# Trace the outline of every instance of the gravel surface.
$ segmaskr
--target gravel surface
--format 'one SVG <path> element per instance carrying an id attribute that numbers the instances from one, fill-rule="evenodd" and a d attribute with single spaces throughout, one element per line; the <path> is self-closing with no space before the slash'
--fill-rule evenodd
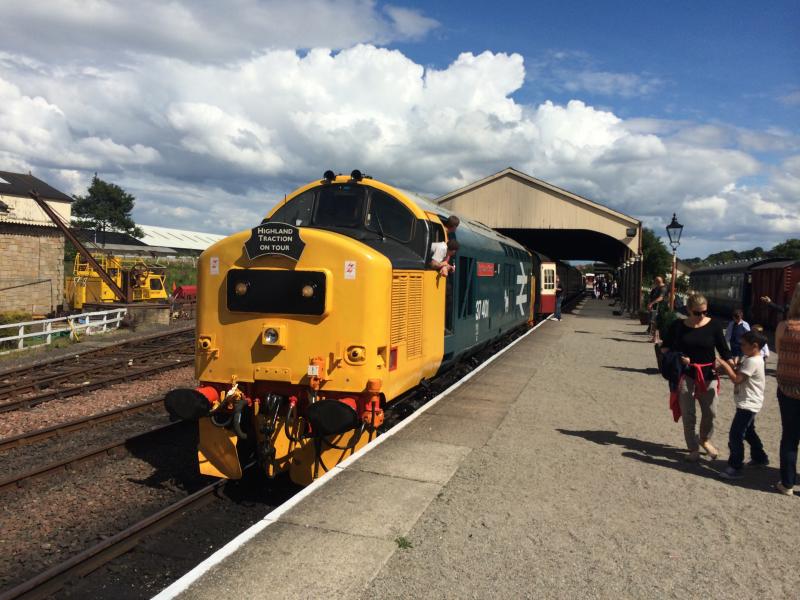
<path id="1" fill-rule="evenodd" d="M 117 460 L 112 457 L 95 459 L 59 476 L 35 481 L 25 490 L 14 489 L 0 492 L 0 508 L 3 526 L 0 532 L 0 586 L 4 587 L 22 581 L 134 523 L 207 484 L 210 480 L 198 474 L 196 464 L 196 426 L 191 422 L 174 427 L 169 435 L 154 435 L 127 447 L 128 455 Z"/>
<path id="2" fill-rule="evenodd" d="M 169 528 L 145 540 L 130 552 L 58 593 L 55 597 L 83 600 L 89 598 L 109 598 L 135 600 L 150 598 L 264 516 L 301 489 L 284 475 L 272 480 L 251 470 L 242 480 L 228 483 L 216 500 L 184 517 Z M 256 568 L 269 569 L 269 565 L 261 565 Z"/>
<path id="3" fill-rule="evenodd" d="M 189 366 L 175 369 L 133 382 L 118 384 L 106 388 L 60 400 L 46 402 L 29 409 L 7 412 L 0 414 L 0 437 L 9 437 L 37 429 L 44 428 L 142 401 L 143 399 L 165 394 L 169 390 L 181 387 L 195 387 L 194 367 Z"/>
<path id="4" fill-rule="evenodd" d="M 427 598 L 797 598 L 800 581 L 800 560 L 795 533 L 800 511 L 800 498 L 780 496 L 770 488 L 778 479 L 779 417 L 774 376 L 768 376 L 766 402 L 756 424 L 773 464 L 763 469 L 747 469 L 745 479 L 728 483 L 717 477 L 728 455 L 726 439 L 734 410 L 731 382 L 724 380 L 714 441 L 720 450 L 720 459 L 686 463 L 681 423 L 674 423 L 668 408 L 666 382 L 656 373 L 654 352 L 638 324 L 612 315 L 606 304 L 588 302 L 581 315 L 546 324 L 525 346 L 530 358 L 530 381 L 486 444 L 472 450 L 405 537 L 412 547 L 395 551 L 359 598 Z"/>
<path id="5" fill-rule="evenodd" d="M 0 480 L 45 466 L 63 458 L 79 455 L 93 448 L 101 447 L 110 443 L 129 438 L 168 423 L 170 418 L 159 403 L 153 409 L 136 413 L 132 415 L 85 429 L 54 436 L 31 444 L 0 451 Z"/>

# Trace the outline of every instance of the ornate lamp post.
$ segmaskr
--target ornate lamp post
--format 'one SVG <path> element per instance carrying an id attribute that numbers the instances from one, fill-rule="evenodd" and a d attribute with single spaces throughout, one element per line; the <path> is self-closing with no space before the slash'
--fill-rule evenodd
<path id="1" fill-rule="evenodd" d="M 676 219 L 676 214 L 673 213 L 672 221 L 666 228 L 670 243 L 673 251 L 671 285 L 669 303 L 669 307 L 670 311 L 674 310 L 675 291 L 677 268 L 677 263 L 676 254 L 677 248 L 680 244 L 680 238 L 682 233 L 683 227 Z"/>

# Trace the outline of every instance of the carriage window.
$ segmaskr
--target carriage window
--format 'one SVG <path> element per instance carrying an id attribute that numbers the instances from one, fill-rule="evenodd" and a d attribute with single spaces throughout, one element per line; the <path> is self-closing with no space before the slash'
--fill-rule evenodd
<path id="1" fill-rule="evenodd" d="M 551 269 L 544 269 L 543 289 L 549 289 L 547 290 L 555 289 L 555 270 Z"/>
<path id="2" fill-rule="evenodd" d="M 287 223 L 296 226 L 307 226 L 310 224 L 313 211 L 314 191 L 307 191 L 290 200 L 276 211 L 269 221 L 276 222 Z"/>
<path id="3" fill-rule="evenodd" d="M 322 227 L 328 226 L 333 227 L 358 228 L 363 226 L 364 199 L 366 190 L 363 186 L 345 184 L 341 185 L 330 185 L 320 188 L 315 215 L 313 221 L 314 225 Z"/>
<path id="4" fill-rule="evenodd" d="M 411 212 L 398 200 L 380 190 L 372 190 L 370 207 L 367 217 L 367 228 L 371 230 L 405 243 L 410 241 L 412 237 L 415 218 Z"/>

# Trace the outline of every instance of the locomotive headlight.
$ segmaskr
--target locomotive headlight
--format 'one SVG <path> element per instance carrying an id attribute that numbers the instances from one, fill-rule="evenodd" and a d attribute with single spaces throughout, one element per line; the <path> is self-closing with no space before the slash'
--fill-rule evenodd
<path id="1" fill-rule="evenodd" d="M 313 285 L 306 285 L 302 287 L 301 293 L 302 297 L 306 298 L 310 298 L 314 296 L 314 294 L 315 290 Z"/>
<path id="2" fill-rule="evenodd" d="M 269 328 L 264 331 L 264 341 L 268 344 L 277 344 L 279 337 L 279 332 L 274 328 Z"/>
<path id="3" fill-rule="evenodd" d="M 235 284 L 234 291 L 237 296 L 242 296 L 246 294 L 249 288 L 249 284 L 245 282 L 239 282 Z"/>

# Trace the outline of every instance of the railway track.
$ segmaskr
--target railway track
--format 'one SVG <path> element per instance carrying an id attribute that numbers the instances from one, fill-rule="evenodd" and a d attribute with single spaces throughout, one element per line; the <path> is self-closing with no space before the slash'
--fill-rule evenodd
<path id="1" fill-rule="evenodd" d="M 176 427 L 180 423 L 170 423 L 155 427 L 130 437 L 103 445 L 84 452 L 80 454 L 56 461 L 32 470 L 0 480 L 0 492 L 14 487 L 18 487 L 26 484 L 32 480 L 45 476 L 50 476 L 75 467 L 83 462 L 100 457 L 113 454 L 131 443 L 138 441 L 147 436 L 164 432 Z"/>
<path id="2" fill-rule="evenodd" d="M 142 539 L 167 527 L 185 511 L 198 508 L 215 497 L 215 493 L 226 485 L 227 480 L 220 480 L 199 490 L 112 536 L 26 581 L 0 594 L 0 600 L 10 600 L 23 599 L 28 600 L 48 598 L 73 579 L 84 576 L 135 547 Z"/>
<path id="3" fill-rule="evenodd" d="M 158 334 L 98 349 L 0 373 L 0 412 L 28 408 L 51 400 L 69 397 L 117 383 L 131 381 L 192 363 L 194 359 L 194 338 L 193 327 L 187 327 L 165 334 Z"/>
<path id="4" fill-rule="evenodd" d="M 15 436 L 0 438 L 0 452 L 38 442 L 47 439 L 83 430 L 113 421 L 160 406 L 164 399 L 160 396 L 155 398 L 151 398 L 137 403 L 48 427 L 27 432 Z"/>

